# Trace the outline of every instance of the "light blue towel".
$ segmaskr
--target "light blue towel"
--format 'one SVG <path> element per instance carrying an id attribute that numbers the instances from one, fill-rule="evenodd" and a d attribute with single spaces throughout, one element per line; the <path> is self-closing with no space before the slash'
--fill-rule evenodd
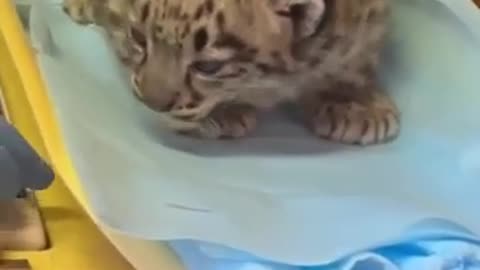
<path id="1" fill-rule="evenodd" d="M 475 240 L 473 236 L 450 226 L 436 226 L 435 219 L 450 220 L 480 234 L 480 214 L 476 209 L 480 202 L 480 50 L 480 15 L 469 0 L 392 0 L 394 7 L 391 37 L 386 54 L 382 78 L 402 111 L 403 127 L 401 136 L 393 143 L 369 148 L 341 147 L 322 142 L 312 136 L 299 124 L 279 115 L 267 115 L 256 135 L 249 139 L 233 142 L 206 142 L 173 135 L 161 129 L 158 124 L 159 115 L 150 111 L 133 98 L 128 79 L 101 32 L 71 23 L 58 6 L 42 5 L 47 1 L 37 1 L 32 11 L 30 28 L 39 63 L 66 146 L 97 221 L 119 232 L 150 240 L 191 239 L 219 244 L 248 252 L 269 260 L 296 265 L 329 265 L 346 256 L 400 243 L 416 243 L 429 237 L 459 237 Z"/>
<path id="2" fill-rule="evenodd" d="M 410 236 L 408 241 L 395 243 L 388 246 L 380 247 L 341 258 L 325 265 L 309 266 L 298 266 L 274 263 L 268 261 L 240 251 L 213 244 L 191 240 L 173 241 L 170 244 L 189 270 L 201 270 L 205 269 L 214 270 L 480 270 L 480 238 L 466 229 L 451 222 L 440 220 L 430 220 L 411 228 L 406 234 Z M 472 6 L 460 4 L 454 11 L 474 25 L 480 25 L 480 16 L 474 17 L 470 11 L 465 12 L 465 8 L 471 10 Z M 477 154 L 471 154 L 469 163 L 471 167 L 478 166 L 480 162 Z M 455 2 L 447 1 L 447 5 L 455 6 Z M 478 149 L 473 149 L 471 153 L 477 153 Z M 472 212 L 477 208 L 472 204 Z"/>

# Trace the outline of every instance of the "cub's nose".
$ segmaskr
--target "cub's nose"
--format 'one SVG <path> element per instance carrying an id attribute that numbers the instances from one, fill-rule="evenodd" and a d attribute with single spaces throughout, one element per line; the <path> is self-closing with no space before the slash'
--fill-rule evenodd
<path id="1" fill-rule="evenodd" d="M 131 76 L 131 81 L 133 86 L 134 94 L 138 100 L 151 109 L 158 112 L 166 112 L 172 110 L 176 103 L 179 97 L 179 93 L 171 90 L 168 88 L 159 89 L 158 87 L 147 87 L 150 85 L 144 83 L 137 74 Z"/>
<path id="2" fill-rule="evenodd" d="M 139 100 L 144 104 L 151 109 L 155 111 L 164 113 L 165 112 L 171 111 L 174 107 L 177 101 L 178 97 L 178 93 L 166 94 L 165 93 L 161 94 L 158 93 L 154 95 L 143 95 L 136 94 Z"/>
<path id="3" fill-rule="evenodd" d="M 137 98 L 148 107 L 153 110 L 159 112 L 167 112 L 175 110 L 182 110 L 192 108 L 195 106 L 195 100 L 198 95 L 194 95 L 191 91 L 182 85 L 183 81 L 176 78 L 168 77 L 168 79 L 161 77 L 157 74 L 140 73 L 138 74 L 134 74 L 131 79 Z M 148 68 L 146 71 L 150 71 Z"/>
<path id="4" fill-rule="evenodd" d="M 161 113 L 179 110 L 190 109 L 195 107 L 195 102 L 191 94 L 187 92 L 170 92 L 160 90 L 153 95 L 137 94 L 138 99 L 151 109 Z"/>

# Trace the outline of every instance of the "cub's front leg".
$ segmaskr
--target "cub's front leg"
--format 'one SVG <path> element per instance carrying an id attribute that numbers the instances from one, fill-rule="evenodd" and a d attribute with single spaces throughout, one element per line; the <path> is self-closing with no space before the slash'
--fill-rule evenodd
<path id="1" fill-rule="evenodd" d="M 221 105 L 214 109 L 205 119 L 201 120 L 198 129 L 194 131 L 193 135 L 203 138 L 212 139 L 235 139 L 247 136 L 256 128 L 257 122 L 257 116 L 256 109 L 248 105 L 240 104 L 224 104 L 226 105 Z"/>
<path id="2" fill-rule="evenodd" d="M 385 143 L 397 137 L 400 131 L 400 115 L 395 103 L 381 89 L 377 82 L 373 82 L 362 86 L 349 83 L 345 83 L 338 81 L 331 83 L 329 89 L 316 92 L 304 97 L 302 102 L 306 113 L 307 124 L 316 135 L 322 138 L 333 141 L 347 144 L 368 145 Z"/>
<path id="3" fill-rule="evenodd" d="M 180 133 L 195 137 L 206 139 L 237 139 L 247 136 L 256 128 L 257 122 L 257 112 L 255 108 L 251 106 L 243 104 L 222 104 L 215 107 L 206 117 L 193 121 L 186 125 L 182 124 L 178 125 L 175 124 L 169 125 L 171 129 Z"/>

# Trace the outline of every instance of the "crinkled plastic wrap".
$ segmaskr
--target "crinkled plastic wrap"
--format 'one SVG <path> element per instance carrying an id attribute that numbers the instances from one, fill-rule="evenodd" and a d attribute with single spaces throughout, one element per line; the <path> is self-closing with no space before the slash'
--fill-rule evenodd
<path id="1" fill-rule="evenodd" d="M 264 116 L 259 131 L 249 139 L 227 142 L 197 140 L 175 135 L 163 130 L 155 113 L 150 111 L 133 98 L 126 73 L 117 60 L 100 29 L 75 25 L 62 12 L 58 5 L 48 5 L 39 1 L 33 6 L 30 29 L 39 62 L 65 143 L 94 213 L 100 222 L 120 232 L 149 240 L 191 239 L 212 242 L 242 250 L 273 260 L 298 264 L 313 264 L 325 262 L 362 249 L 409 239 L 459 233 L 446 227 L 435 227 L 436 220 L 445 219 L 464 226 L 475 232 L 480 232 L 480 215 L 477 209 L 480 204 L 480 33 L 480 15 L 468 0 L 395 0 L 390 40 L 381 77 L 402 111 L 403 131 L 394 143 L 366 148 L 339 146 L 320 141 L 309 134 L 301 124 L 282 112 Z"/>

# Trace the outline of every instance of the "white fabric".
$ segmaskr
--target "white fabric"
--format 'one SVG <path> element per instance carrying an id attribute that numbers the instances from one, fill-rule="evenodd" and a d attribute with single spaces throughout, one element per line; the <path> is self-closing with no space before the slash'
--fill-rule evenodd
<path id="1" fill-rule="evenodd" d="M 480 50 L 479 32 L 470 23 L 479 21 L 480 16 L 468 0 L 396 0 L 391 43 L 388 49 L 383 77 L 403 113 L 403 131 L 396 143 L 362 149 L 351 147 L 338 147 L 315 139 L 300 125 L 278 115 L 267 116 L 258 133 L 251 139 L 235 142 L 205 142 L 172 135 L 159 127 L 156 115 L 137 102 L 132 96 L 126 76 L 100 31 L 76 25 L 63 15 L 59 7 L 36 1 L 31 16 L 32 42 L 39 52 L 37 56 L 69 153 L 99 221 L 120 232 L 146 239 L 165 240 L 190 238 L 217 243 L 247 251 L 272 260 L 297 264 L 313 264 L 324 263 L 354 252 L 379 245 L 437 234 L 458 234 L 447 229 L 407 230 L 417 224 L 435 218 L 449 219 L 480 233 L 480 218 L 475 206 L 480 203 L 480 139 L 480 105 Z M 463 21 L 454 15 L 446 6 L 462 14 Z"/>

